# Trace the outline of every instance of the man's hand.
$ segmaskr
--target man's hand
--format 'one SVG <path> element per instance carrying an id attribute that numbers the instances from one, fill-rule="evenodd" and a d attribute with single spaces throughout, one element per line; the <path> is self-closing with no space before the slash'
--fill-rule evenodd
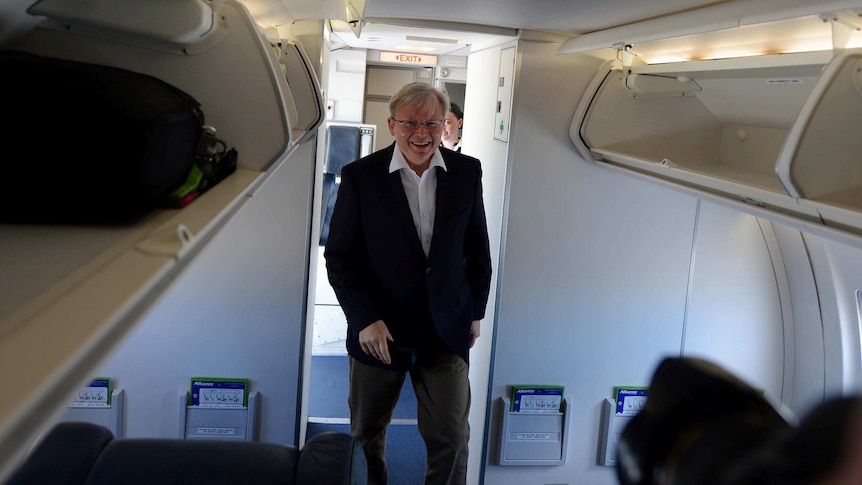
<path id="1" fill-rule="evenodd" d="M 470 337 L 470 349 L 475 345 L 476 340 L 480 335 L 480 320 L 476 320 L 472 322 Z"/>
<path id="2" fill-rule="evenodd" d="M 359 334 L 359 342 L 362 349 L 365 353 L 372 356 L 388 365 L 392 363 L 388 347 L 388 341 L 394 340 L 383 320 L 378 320 L 373 323 L 364 329 Z"/>

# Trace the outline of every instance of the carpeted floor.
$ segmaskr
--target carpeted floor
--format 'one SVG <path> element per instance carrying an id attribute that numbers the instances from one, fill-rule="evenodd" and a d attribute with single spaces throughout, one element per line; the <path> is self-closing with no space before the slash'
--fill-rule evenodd
<path id="1" fill-rule="evenodd" d="M 425 446 L 418 432 L 416 425 L 390 424 L 387 434 L 387 443 L 386 458 L 389 471 L 389 485 L 420 485 L 424 482 L 425 462 Z M 333 431 L 349 433 L 349 424 L 339 424 L 315 423 L 310 421 L 308 425 L 307 438 L 326 431 Z"/>

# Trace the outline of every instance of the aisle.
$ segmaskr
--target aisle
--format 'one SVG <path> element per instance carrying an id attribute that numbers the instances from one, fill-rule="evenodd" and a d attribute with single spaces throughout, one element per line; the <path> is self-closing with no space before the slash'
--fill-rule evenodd
<path id="1" fill-rule="evenodd" d="M 349 433 L 349 409 L 347 404 L 349 367 L 347 355 L 314 355 L 312 359 L 311 382 L 310 388 L 307 439 L 324 431 L 335 431 Z M 416 398 L 408 375 L 387 434 L 387 461 L 390 471 L 390 485 L 414 485 L 422 483 L 425 469 L 425 447 L 416 425 Z"/>

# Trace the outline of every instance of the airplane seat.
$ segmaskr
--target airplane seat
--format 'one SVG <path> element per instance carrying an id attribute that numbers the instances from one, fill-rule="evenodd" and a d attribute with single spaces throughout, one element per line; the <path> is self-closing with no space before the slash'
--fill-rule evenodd
<path id="1" fill-rule="evenodd" d="M 348 434 L 336 432 L 324 432 L 314 436 L 306 442 L 302 449 L 298 464 L 296 485 L 304 484 L 363 485 L 367 483 L 367 463 L 364 450 L 359 441 Z"/>
<path id="2" fill-rule="evenodd" d="M 367 466 L 363 449 L 353 437 L 345 433 L 329 432 L 314 436 L 301 449 L 295 446 L 261 442 L 143 438 L 115 439 L 105 427 L 87 423 L 59 423 L 5 485 L 118 485 L 175 485 L 204 482 L 209 485 L 241 485 L 251 483 L 259 485 L 367 485 Z"/>
<path id="3" fill-rule="evenodd" d="M 90 423 L 69 421 L 60 423 L 50 430 L 37 445 L 27 459 L 10 477 L 5 485 L 33 485 L 38 484 L 71 485 L 83 484 L 93 466 L 106 446 L 114 440 L 114 436 L 107 428 Z"/>

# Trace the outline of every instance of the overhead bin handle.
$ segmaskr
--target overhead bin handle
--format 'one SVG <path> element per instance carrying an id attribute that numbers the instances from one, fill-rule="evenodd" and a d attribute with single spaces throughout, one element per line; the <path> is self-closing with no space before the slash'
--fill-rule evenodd
<path id="1" fill-rule="evenodd" d="M 677 77 L 629 73 L 623 77 L 623 84 L 626 91 L 631 97 L 648 97 L 681 96 L 691 95 L 703 90 L 696 81 L 687 77 Z"/>
<path id="2" fill-rule="evenodd" d="M 70 24 L 104 29 L 115 32 L 183 45 L 196 44 L 215 29 L 215 15 L 224 0 L 214 0 L 210 3 L 200 0 L 135 0 L 131 2 L 112 0 L 39 0 L 26 10 L 31 15 L 40 16 Z M 160 20 L 153 23 L 154 17 Z"/>
<path id="3" fill-rule="evenodd" d="M 183 223 L 169 224 L 162 228 L 157 230 L 147 238 L 139 242 L 135 247 L 140 251 L 146 254 L 173 257 L 180 257 L 182 252 L 194 241 L 194 235 L 190 229 Z"/>

